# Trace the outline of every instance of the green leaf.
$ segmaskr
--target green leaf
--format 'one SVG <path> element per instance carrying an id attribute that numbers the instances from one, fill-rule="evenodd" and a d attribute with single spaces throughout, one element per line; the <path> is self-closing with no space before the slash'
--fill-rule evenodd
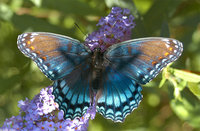
<path id="1" fill-rule="evenodd" d="M 188 82 L 192 82 L 196 83 L 200 82 L 200 75 L 195 74 L 190 72 L 182 71 L 183 70 L 174 69 L 174 74 L 175 76 L 180 78 Z"/>
<path id="2" fill-rule="evenodd" d="M 166 76 L 167 70 L 169 66 L 169 65 L 165 68 L 164 69 L 162 72 L 162 80 L 160 81 L 159 88 L 161 88 L 163 86 L 167 79 Z"/>
<path id="3" fill-rule="evenodd" d="M 20 29 L 22 31 L 35 31 L 52 32 L 62 34 L 68 34 L 66 33 L 70 34 L 69 30 L 67 30 L 58 26 L 50 24 L 48 21 L 41 19 L 39 19 L 33 16 L 29 15 L 14 15 L 12 19 L 12 21 L 16 28 Z"/>
<path id="4" fill-rule="evenodd" d="M 42 3 L 42 0 L 30 0 L 38 7 L 40 7 Z"/>
<path id="5" fill-rule="evenodd" d="M 172 99 L 170 103 L 172 109 L 176 114 L 178 117 L 184 121 L 186 121 L 193 127 L 200 128 L 200 114 L 199 116 L 200 112 L 200 102 L 192 93 L 188 93 L 188 90 L 183 90 L 181 93 L 182 98 L 181 100 L 179 99 Z"/>
<path id="6" fill-rule="evenodd" d="M 161 88 L 164 84 L 166 82 L 166 78 L 162 78 L 161 82 L 160 80 L 159 88 Z"/>
<path id="7" fill-rule="evenodd" d="M 196 83 L 190 82 L 188 82 L 188 86 L 190 90 L 194 95 L 199 96 L 200 96 L 200 85 Z"/>
<path id="8" fill-rule="evenodd" d="M 158 0 L 154 2 L 154 3 L 149 10 L 144 16 L 144 20 L 146 27 L 150 34 L 155 31 L 160 29 L 163 21 L 166 20 L 167 20 L 174 14 L 176 10 L 178 5 L 183 1 L 181 0 L 175 0 L 177 1 L 171 0 Z"/>
<path id="9" fill-rule="evenodd" d="M 12 1 L 10 5 L 10 6 L 13 11 L 16 11 L 20 9 L 23 4 L 23 0 L 12 0 Z"/>
<path id="10" fill-rule="evenodd" d="M 174 93 L 175 99 L 177 99 L 182 100 L 181 96 L 181 92 L 180 92 L 179 88 L 175 87 L 174 89 Z"/>
<path id="11" fill-rule="evenodd" d="M 179 82 L 178 81 L 177 88 L 179 88 L 180 92 L 181 91 L 186 87 L 187 83 L 187 81 L 181 80 L 183 81 Z"/>
<path id="12" fill-rule="evenodd" d="M 182 119 L 187 119 L 189 116 L 189 112 L 188 111 L 184 106 L 184 104 L 187 104 L 188 107 L 192 106 L 188 103 L 185 102 L 188 102 L 184 100 L 186 99 L 183 99 L 184 103 L 183 102 L 176 99 L 172 100 L 170 103 L 172 108 L 177 115 Z"/>
<path id="13" fill-rule="evenodd" d="M 10 20 L 13 15 L 13 11 L 11 10 L 9 6 L 3 3 L 0 3 L 0 19 L 6 20 Z"/>
<path id="14" fill-rule="evenodd" d="M 63 12 L 65 14 L 81 15 L 82 16 L 89 15 L 93 15 L 102 14 L 104 12 L 99 11 L 96 9 L 91 7 L 88 3 L 78 0 L 59 0 L 59 2 L 55 0 L 43 0 L 41 6 L 44 8 L 52 9 Z"/>

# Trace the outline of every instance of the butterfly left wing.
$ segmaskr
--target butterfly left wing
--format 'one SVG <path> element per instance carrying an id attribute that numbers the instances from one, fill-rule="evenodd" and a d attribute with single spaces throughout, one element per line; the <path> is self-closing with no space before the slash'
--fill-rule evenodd
<path id="1" fill-rule="evenodd" d="M 108 66 L 105 70 L 103 74 L 102 80 L 103 86 L 98 91 L 96 97 L 96 108 L 99 113 L 105 117 L 105 118 L 110 119 L 116 122 L 123 122 L 126 116 L 132 112 L 133 110 L 137 108 L 142 98 L 141 90 L 142 90 L 141 86 L 138 84 L 133 80 L 121 73 L 115 70 Z"/>
<path id="2" fill-rule="evenodd" d="M 120 43 L 112 46 L 107 49 L 104 56 L 107 60 L 112 68 L 122 73 L 132 79 L 141 84 L 145 84 L 150 81 L 157 76 L 162 69 L 170 63 L 176 60 L 181 54 L 183 50 L 183 48 L 182 43 L 177 40 L 169 38 L 154 37 L 150 37 L 148 38 L 144 38 L 131 40 Z"/>
<path id="3" fill-rule="evenodd" d="M 20 51 L 35 62 L 40 69 L 49 79 L 53 80 L 57 80 L 62 78 L 70 73 L 74 69 L 89 57 L 90 51 L 87 47 L 80 43 L 79 41 L 66 36 L 51 33 L 43 32 L 31 32 L 29 33 L 25 33 L 18 36 L 17 44 Z"/>

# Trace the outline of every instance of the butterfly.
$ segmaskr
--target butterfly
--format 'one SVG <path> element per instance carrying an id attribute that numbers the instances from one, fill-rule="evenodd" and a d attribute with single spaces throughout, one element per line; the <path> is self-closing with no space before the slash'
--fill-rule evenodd
<path id="1" fill-rule="evenodd" d="M 18 36 L 17 44 L 20 51 L 35 62 L 40 69 L 49 79 L 53 81 L 53 95 L 55 96 L 55 100 L 59 105 L 59 109 L 64 111 L 64 118 L 72 120 L 83 116 L 92 104 L 96 104 L 96 111 L 100 113 L 104 117 L 112 120 L 116 122 L 123 122 L 126 116 L 132 112 L 139 104 L 142 99 L 141 90 L 142 92 L 141 84 L 146 84 L 158 75 L 161 70 L 180 56 L 183 50 L 183 46 L 181 42 L 175 39 L 158 37 L 150 37 L 130 40 L 115 44 L 109 47 L 103 52 L 98 48 L 91 50 L 86 46 L 75 39 L 66 36 L 44 32 L 31 32 L 29 33 L 25 33 Z"/>

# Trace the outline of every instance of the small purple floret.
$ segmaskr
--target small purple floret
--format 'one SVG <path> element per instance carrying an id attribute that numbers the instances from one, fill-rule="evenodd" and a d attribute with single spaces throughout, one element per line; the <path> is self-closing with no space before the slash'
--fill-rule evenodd
<path id="1" fill-rule="evenodd" d="M 95 106 L 94 105 L 90 107 L 89 108 L 85 115 L 83 116 L 79 119 L 69 120 L 65 120 L 63 117 L 63 111 L 59 111 L 58 106 L 59 105 L 54 102 L 54 97 L 52 94 L 53 89 L 52 87 L 49 87 L 42 89 L 39 94 L 34 97 L 31 101 L 26 98 L 24 101 L 20 100 L 18 105 L 21 109 L 20 108 L 20 113 L 18 116 L 14 116 L 10 118 L 5 121 L 3 126 L 0 130 L 20 130 L 18 131 L 24 130 L 37 131 L 43 131 L 41 130 L 48 131 L 46 130 L 52 131 L 56 130 L 58 131 L 67 130 L 78 131 L 87 130 L 89 119 L 94 119 L 96 112 Z"/>
<path id="2" fill-rule="evenodd" d="M 102 17 L 97 25 L 98 26 L 100 26 L 98 30 L 89 34 L 87 38 L 85 40 L 85 45 L 89 47 L 92 51 L 93 50 L 96 48 L 100 48 L 103 53 L 109 46 L 127 40 L 131 39 L 131 31 L 134 27 L 135 25 L 134 21 L 133 23 L 134 18 L 131 14 L 130 16 L 130 10 L 126 9 L 122 9 L 119 7 L 113 7 L 110 14 L 108 16 L 104 17 Z"/>

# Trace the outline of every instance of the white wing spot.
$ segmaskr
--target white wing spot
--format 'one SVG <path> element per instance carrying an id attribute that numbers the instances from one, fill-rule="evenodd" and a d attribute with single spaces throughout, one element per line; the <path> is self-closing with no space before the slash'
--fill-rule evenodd
<path id="1" fill-rule="evenodd" d="M 168 42 L 170 40 L 166 39 L 163 39 L 163 41 Z"/>
<path id="2" fill-rule="evenodd" d="M 170 60 L 173 56 L 174 55 L 169 55 Z"/>
<path id="3" fill-rule="evenodd" d="M 175 40 L 173 40 L 173 43 L 177 44 L 179 43 Z"/>
<path id="4" fill-rule="evenodd" d="M 48 70 L 48 67 L 45 65 L 43 65 L 44 69 L 47 70 Z"/>
<path id="5" fill-rule="evenodd" d="M 36 57 L 37 57 L 37 54 L 36 53 L 32 53 L 33 56 Z"/>
<path id="6" fill-rule="evenodd" d="M 35 38 L 33 38 L 29 40 L 31 41 L 32 42 L 33 42 Z"/>
<path id="7" fill-rule="evenodd" d="M 35 35 L 31 35 L 30 38 L 33 38 L 34 36 Z"/>
<path id="8" fill-rule="evenodd" d="M 26 33 L 22 35 L 24 36 L 22 37 L 25 37 L 29 34 Z"/>
<path id="9" fill-rule="evenodd" d="M 154 71 L 155 70 L 151 70 L 150 73 L 150 75 L 152 75 Z"/>
<path id="10" fill-rule="evenodd" d="M 161 64 L 156 64 L 155 67 L 157 70 L 158 68 L 160 65 Z"/>
<path id="11" fill-rule="evenodd" d="M 42 63 L 44 61 L 40 58 L 38 58 L 39 62 Z"/>
<path id="12" fill-rule="evenodd" d="M 164 39 L 162 40 L 168 44 L 170 44 L 169 39 Z"/>
<path id="13" fill-rule="evenodd" d="M 162 61 L 162 63 L 166 62 L 168 60 L 164 58 Z"/>
<path id="14" fill-rule="evenodd" d="M 38 33 L 33 33 L 30 35 L 34 36 L 39 34 Z"/>
<path id="15" fill-rule="evenodd" d="M 144 78 L 147 79 L 148 77 L 148 75 L 144 75 Z"/>
<path id="16" fill-rule="evenodd" d="M 49 74 L 52 74 L 53 72 L 54 71 L 49 71 Z"/>
<path id="17" fill-rule="evenodd" d="M 25 51 L 30 52 L 30 49 L 28 48 L 25 49 L 27 50 Z"/>
<path id="18" fill-rule="evenodd" d="M 169 44 L 165 44 L 168 49 L 170 46 Z"/>
<path id="19" fill-rule="evenodd" d="M 18 39 L 21 39 L 22 35 L 20 35 L 19 34 Z"/>

